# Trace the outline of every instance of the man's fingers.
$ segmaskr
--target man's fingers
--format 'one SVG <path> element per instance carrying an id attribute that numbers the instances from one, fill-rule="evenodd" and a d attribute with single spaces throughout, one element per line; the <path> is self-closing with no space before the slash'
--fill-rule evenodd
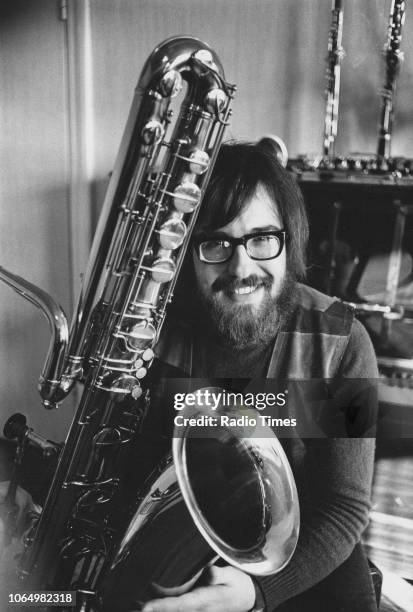
<path id="1" fill-rule="evenodd" d="M 227 566 L 221 567 L 212 564 L 206 571 L 206 584 L 213 585 L 220 585 L 229 584 L 233 576 L 233 572 L 234 568 Z"/>
<path id="2" fill-rule="evenodd" d="M 253 607 L 255 599 L 255 590 L 250 576 L 235 568 L 228 566 L 224 567 L 212 566 L 205 571 L 201 583 L 206 586 L 198 586 L 188 593 L 175 597 L 167 597 L 163 599 L 157 599 L 147 602 L 143 608 L 143 612 L 245 612 Z"/>
<path id="3" fill-rule="evenodd" d="M 143 608 L 143 612 L 227 612 L 229 609 L 225 602 L 225 594 L 223 593 L 224 587 L 220 586 L 199 587 L 188 593 L 180 596 L 153 600 Z"/>

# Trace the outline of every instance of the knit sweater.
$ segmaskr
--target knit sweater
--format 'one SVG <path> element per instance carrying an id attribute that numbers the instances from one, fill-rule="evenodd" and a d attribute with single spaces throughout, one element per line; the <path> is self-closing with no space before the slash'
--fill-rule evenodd
<path id="1" fill-rule="evenodd" d="M 370 505 L 370 494 L 374 455 L 374 438 L 361 438 L 295 439 L 287 441 L 285 448 L 296 480 L 300 503 L 301 524 L 298 544 L 290 563 L 277 574 L 258 579 L 269 612 L 274 610 L 284 601 L 306 590 L 323 579 L 349 557 L 367 524 Z M 374 351 L 365 329 L 353 316 L 351 310 L 339 302 L 303 285 L 298 285 L 296 306 L 290 320 L 278 331 L 270 355 L 266 346 L 261 348 L 261 355 L 266 362 L 267 376 L 295 379 L 325 378 L 374 379 L 378 376 Z M 174 332 L 174 339 L 165 335 L 158 349 L 159 357 L 189 375 L 195 371 L 200 376 L 199 368 L 193 367 L 193 361 L 198 349 L 194 348 L 194 334 L 179 336 Z M 235 352 L 231 361 L 219 358 L 221 378 L 234 375 Z M 217 354 L 223 356 L 221 348 L 214 353 L 213 341 L 206 344 L 205 368 L 210 370 Z M 237 375 L 248 377 L 251 373 L 251 363 L 247 359 L 236 367 Z M 259 359 L 260 349 L 256 347 L 255 363 Z M 206 371 L 204 376 L 211 376 L 211 371 Z"/>

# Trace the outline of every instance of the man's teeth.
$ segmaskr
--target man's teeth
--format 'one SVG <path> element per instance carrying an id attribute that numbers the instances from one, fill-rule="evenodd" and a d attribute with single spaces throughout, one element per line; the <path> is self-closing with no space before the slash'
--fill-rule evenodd
<path id="1" fill-rule="evenodd" d="M 249 286 L 245 287 L 241 287 L 235 290 L 234 292 L 239 295 L 248 294 L 249 294 L 256 290 L 257 288 L 257 286 Z"/>

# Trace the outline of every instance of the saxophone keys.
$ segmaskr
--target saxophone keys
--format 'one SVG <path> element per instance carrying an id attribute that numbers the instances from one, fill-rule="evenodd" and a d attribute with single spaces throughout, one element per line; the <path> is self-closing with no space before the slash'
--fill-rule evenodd
<path id="1" fill-rule="evenodd" d="M 164 97 L 174 98 L 176 96 L 180 93 L 183 87 L 183 80 L 181 75 L 179 71 L 171 69 L 162 77 L 159 87 L 159 93 Z"/>
<path id="2" fill-rule="evenodd" d="M 136 371 L 143 366 L 143 359 L 139 358 L 134 362 L 134 367 L 136 370 Z"/>
<path id="3" fill-rule="evenodd" d="M 151 348 L 147 348 L 143 353 L 142 356 L 143 360 L 147 362 L 152 361 L 155 355 L 153 350 Z"/>
<path id="4" fill-rule="evenodd" d="M 159 242 L 162 248 L 169 250 L 173 250 L 179 247 L 183 243 L 185 236 L 187 232 L 187 228 L 185 224 L 182 220 L 172 218 L 165 222 L 161 227 L 158 232 L 158 236 Z"/>
<path id="5" fill-rule="evenodd" d="M 154 353 L 152 349 L 149 348 L 144 351 L 141 355 L 134 363 L 134 367 L 136 372 L 137 378 L 141 378 L 145 375 L 147 370 L 150 366 L 154 358 Z M 139 377 L 138 373 L 141 369 L 146 371 L 144 375 Z"/>
<path id="6" fill-rule="evenodd" d="M 209 155 L 204 151 L 200 149 L 197 149 L 190 154 L 189 159 L 189 168 L 191 172 L 197 175 L 204 174 L 209 167 L 210 159 Z"/>
<path id="7" fill-rule="evenodd" d="M 130 395 L 135 399 L 139 398 L 142 394 L 142 389 L 139 382 L 136 377 L 128 374 L 122 374 L 114 379 L 106 386 L 105 376 L 99 381 L 98 381 L 96 386 L 100 389 L 111 393 L 112 398 L 114 402 L 122 402 L 126 395 Z"/>
<path id="8" fill-rule="evenodd" d="M 162 140 L 165 131 L 162 123 L 154 119 L 151 119 L 146 123 L 142 129 L 141 133 L 141 137 L 144 144 L 150 146 L 158 144 Z"/>
<path id="9" fill-rule="evenodd" d="M 218 117 L 223 111 L 227 103 L 227 96 L 223 90 L 219 88 L 212 88 L 207 94 L 205 101 L 206 109 L 213 114 Z"/>
<path id="10" fill-rule="evenodd" d="M 189 213 L 193 212 L 200 202 L 201 195 L 201 191 L 197 184 L 189 181 L 185 181 L 176 187 L 172 194 L 173 199 L 173 203 L 177 211 L 184 213 Z"/>
<path id="11" fill-rule="evenodd" d="M 154 261 L 150 268 L 152 275 L 153 280 L 158 283 L 163 283 L 171 281 L 174 276 L 176 269 L 175 263 L 172 259 L 165 257 L 161 257 Z"/>
<path id="12" fill-rule="evenodd" d="M 194 55 L 194 57 L 198 62 L 209 70 L 213 70 L 214 72 L 218 72 L 218 68 L 215 62 L 214 62 L 212 53 L 207 49 L 199 49 Z M 202 75 L 202 70 L 201 73 Z"/>
<path id="13" fill-rule="evenodd" d="M 143 367 L 140 367 L 136 372 L 136 377 L 139 379 L 141 379 L 145 377 L 147 373 L 147 368 Z"/>
<path id="14" fill-rule="evenodd" d="M 210 158 L 207 152 L 201 149 L 195 149 L 188 155 L 175 154 L 177 158 L 182 160 L 188 162 L 190 173 L 197 175 L 201 175 L 205 173 L 209 166 L 210 162 Z M 185 212 L 192 212 L 190 211 L 182 211 Z M 192 185 L 196 184 L 190 183 Z"/>
<path id="15" fill-rule="evenodd" d="M 125 338 L 126 343 L 131 350 L 144 350 L 155 340 L 156 336 L 156 330 L 153 324 L 144 320 L 139 323 L 133 326 L 130 331 L 121 335 Z"/>
<path id="16" fill-rule="evenodd" d="M 143 391 L 141 386 L 138 384 L 137 384 L 132 388 L 131 393 L 131 395 L 134 400 L 139 399 L 142 395 Z"/>

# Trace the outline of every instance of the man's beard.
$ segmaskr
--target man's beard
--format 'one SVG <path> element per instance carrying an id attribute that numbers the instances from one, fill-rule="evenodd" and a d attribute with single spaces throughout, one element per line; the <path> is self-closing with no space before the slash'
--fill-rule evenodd
<path id="1" fill-rule="evenodd" d="M 207 296 L 200 292 L 199 295 L 202 308 L 209 318 L 218 339 L 222 343 L 236 350 L 244 349 L 249 346 L 267 345 L 273 340 L 281 324 L 289 318 L 294 304 L 295 282 L 287 272 L 276 297 L 271 296 L 271 288 L 273 284 L 273 278 L 269 276 L 264 278 L 253 276 L 240 280 L 225 277 L 217 279 L 212 286 L 212 294 Z M 227 300 L 223 300 L 219 292 L 231 291 L 243 287 L 255 287 L 261 285 L 264 290 L 264 296 L 259 305 L 231 303 Z"/>

